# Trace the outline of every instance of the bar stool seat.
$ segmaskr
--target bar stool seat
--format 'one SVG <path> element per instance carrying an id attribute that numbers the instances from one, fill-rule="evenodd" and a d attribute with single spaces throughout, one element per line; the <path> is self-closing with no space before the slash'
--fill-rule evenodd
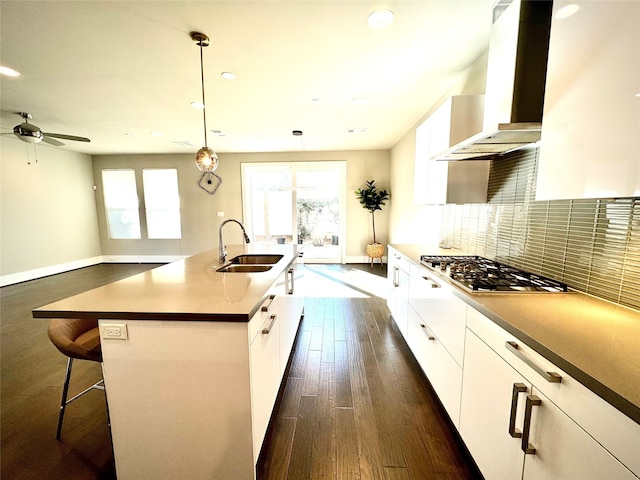
<path id="1" fill-rule="evenodd" d="M 73 319 L 54 319 L 49 324 L 48 333 L 50 340 L 59 351 L 68 357 L 67 367 L 62 395 L 56 438 L 60 440 L 63 420 L 67 405 L 95 388 L 104 391 L 104 382 L 103 379 L 67 400 L 70 379 L 74 359 L 102 362 L 102 356 L 99 329 L 97 320 Z"/>

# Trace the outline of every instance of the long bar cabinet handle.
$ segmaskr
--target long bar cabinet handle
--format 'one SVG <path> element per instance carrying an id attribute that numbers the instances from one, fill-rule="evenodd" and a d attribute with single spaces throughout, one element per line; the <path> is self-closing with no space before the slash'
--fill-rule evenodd
<path id="1" fill-rule="evenodd" d="M 293 267 L 288 270 L 288 274 L 290 275 L 290 289 L 288 289 L 288 293 L 289 295 L 293 295 L 295 287 L 294 284 L 295 271 Z"/>
<path id="2" fill-rule="evenodd" d="M 519 394 L 527 392 L 527 388 L 525 384 L 521 383 L 513 383 L 512 396 L 510 412 L 509 429 L 509 433 L 512 438 L 522 438 L 522 433 L 515 426 L 516 422 L 517 406 Z"/>
<path id="3" fill-rule="evenodd" d="M 393 283 L 394 287 L 399 287 L 399 267 L 395 266 L 397 267 L 394 267 L 393 276 Z"/>
<path id="4" fill-rule="evenodd" d="M 532 410 L 534 406 L 540 406 L 542 402 L 541 402 L 540 398 L 535 395 L 527 395 L 525 407 L 525 413 L 521 447 L 522 451 L 526 454 L 536 454 L 536 448 L 528 442 L 529 440 L 531 424 Z"/>
<path id="5" fill-rule="evenodd" d="M 261 308 L 261 311 L 264 312 L 268 312 L 276 296 L 276 295 L 271 294 L 273 295 L 269 295 L 268 299 L 268 303 L 265 305 L 263 304 Z"/>
<path id="6" fill-rule="evenodd" d="M 546 380 L 551 383 L 561 383 L 562 377 L 558 373 L 554 372 L 549 372 L 545 371 L 537 365 L 520 350 L 517 342 L 511 341 L 506 341 L 505 344 L 506 348 L 522 360 L 530 367 L 540 375 Z"/>
<path id="7" fill-rule="evenodd" d="M 420 326 L 422 328 L 426 335 L 428 339 L 428 340 L 433 341 L 435 340 L 435 336 L 427 329 L 426 325 L 421 323 Z"/>
<path id="8" fill-rule="evenodd" d="M 261 333 L 264 334 L 269 334 L 274 325 L 275 322 L 277 318 L 277 315 L 273 314 L 270 317 L 270 321 L 269 325 L 261 330 Z"/>

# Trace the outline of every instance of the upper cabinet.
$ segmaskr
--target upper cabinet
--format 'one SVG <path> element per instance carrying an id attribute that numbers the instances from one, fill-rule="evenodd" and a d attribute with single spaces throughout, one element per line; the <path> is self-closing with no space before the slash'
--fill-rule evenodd
<path id="1" fill-rule="evenodd" d="M 435 160 L 443 151 L 482 130 L 484 95 L 461 95 L 451 97 L 420 125 L 416 129 L 414 185 L 414 203 L 419 204 L 473 203 L 485 203 L 487 199 L 487 184 L 490 161 L 449 162 Z"/>
<path id="2" fill-rule="evenodd" d="M 536 200 L 640 196 L 640 1 L 576 1 L 555 0 L 554 5 L 550 40 Z M 573 15 L 562 18 L 571 3 L 580 8 Z"/>

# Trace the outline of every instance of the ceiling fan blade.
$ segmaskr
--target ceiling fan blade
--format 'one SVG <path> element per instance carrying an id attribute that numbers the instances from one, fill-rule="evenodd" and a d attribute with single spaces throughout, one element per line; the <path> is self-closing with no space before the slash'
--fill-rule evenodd
<path id="1" fill-rule="evenodd" d="M 84 142 L 90 142 L 90 138 L 76 136 L 61 134 L 60 134 L 44 132 L 42 133 L 46 136 L 44 137 L 50 137 L 63 139 L 68 140 Z"/>
<path id="2" fill-rule="evenodd" d="M 44 136 L 42 140 L 45 143 L 55 146 L 61 146 L 65 145 L 64 143 L 57 140 L 53 138 L 46 136 Z"/>

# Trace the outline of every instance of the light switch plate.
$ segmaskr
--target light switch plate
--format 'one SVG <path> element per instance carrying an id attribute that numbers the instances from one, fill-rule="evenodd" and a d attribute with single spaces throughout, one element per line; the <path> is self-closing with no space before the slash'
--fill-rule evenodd
<path id="1" fill-rule="evenodd" d="M 127 323 L 112 323 L 108 324 L 100 324 L 100 335 L 102 339 L 117 339 L 124 340 L 128 339 Z"/>

